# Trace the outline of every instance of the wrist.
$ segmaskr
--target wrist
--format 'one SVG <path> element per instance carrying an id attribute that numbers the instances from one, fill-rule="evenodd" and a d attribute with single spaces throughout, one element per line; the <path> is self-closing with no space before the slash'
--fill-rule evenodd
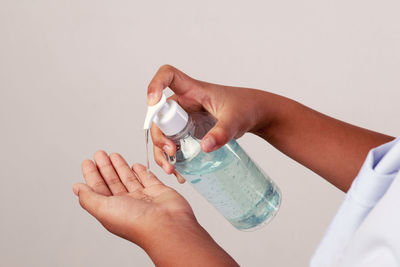
<path id="1" fill-rule="evenodd" d="M 258 95 L 253 98 L 258 100 L 254 105 L 256 108 L 255 113 L 257 119 L 250 132 L 259 136 L 264 139 L 268 141 L 270 136 L 273 136 L 276 126 L 280 125 L 284 119 L 285 110 L 289 109 L 290 107 L 291 100 L 282 96 L 260 90 L 256 90 Z"/>
<path id="2" fill-rule="evenodd" d="M 231 266 L 236 263 L 212 238 L 198 222 L 195 218 L 183 217 L 185 218 L 176 218 L 162 224 L 158 224 L 151 234 L 145 238 L 145 242 L 141 246 L 157 266 Z"/>

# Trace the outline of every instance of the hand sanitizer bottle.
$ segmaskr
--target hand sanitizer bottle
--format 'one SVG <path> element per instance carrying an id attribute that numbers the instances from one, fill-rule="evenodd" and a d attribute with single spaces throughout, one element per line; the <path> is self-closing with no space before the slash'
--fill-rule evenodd
<path id="1" fill-rule="evenodd" d="M 218 150 L 208 153 L 202 151 L 200 145 L 201 140 L 214 125 L 215 121 L 211 115 L 205 112 L 187 114 L 174 100 L 167 100 L 164 94 L 159 103 L 148 108 L 144 129 L 149 129 L 152 122 L 156 124 L 166 136 L 176 144 L 177 150 L 175 157 L 167 157 L 170 163 L 174 165 L 176 170 L 201 194 L 235 227 L 240 230 L 255 230 L 266 224 L 276 215 L 281 203 L 281 194 L 279 189 L 271 179 L 258 167 L 234 139 L 230 141 Z"/>

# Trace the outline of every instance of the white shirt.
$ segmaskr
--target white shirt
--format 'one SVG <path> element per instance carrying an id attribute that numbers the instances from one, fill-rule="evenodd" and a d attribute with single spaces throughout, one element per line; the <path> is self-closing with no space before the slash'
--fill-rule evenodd
<path id="1" fill-rule="evenodd" d="M 368 155 L 358 175 L 354 181 L 338 211 L 310 262 L 310 267 L 331 267 L 335 266 L 368 267 L 390 267 L 400 266 L 400 142 L 400 138 L 371 150 Z"/>

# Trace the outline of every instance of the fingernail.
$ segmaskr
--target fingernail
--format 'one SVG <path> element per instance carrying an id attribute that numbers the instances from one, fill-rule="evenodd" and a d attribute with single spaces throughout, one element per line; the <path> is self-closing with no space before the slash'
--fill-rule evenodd
<path id="1" fill-rule="evenodd" d="M 202 141 L 202 145 L 203 151 L 207 152 L 212 151 L 212 150 L 215 146 L 216 144 L 215 140 L 212 136 L 208 136 Z"/>
<path id="2" fill-rule="evenodd" d="M 150 95 L 149 93 L 147 97 L 148 105 L 151 105 L 149 106 L 154 105 L 157 103 L 158 98 L 156 94 L 157 93 L 150 93 Z"/>

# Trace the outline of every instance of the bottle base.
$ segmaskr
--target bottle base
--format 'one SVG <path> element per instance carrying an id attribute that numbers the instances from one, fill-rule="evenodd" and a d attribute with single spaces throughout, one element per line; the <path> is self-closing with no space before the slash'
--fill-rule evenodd
<path id="1" fill-rule="evenodd" d="M 233 219 L 229 220 L 233 226 L 239 230 L 249 232 L 258 230 L 262 228 L 270 222 L 277 214 L 281 204 L 281 193 L 279 189 L 275 187 L 274 193 L 272 197 L 267 201 L 260 201 L 250 213 L 237 219 Z"/>

